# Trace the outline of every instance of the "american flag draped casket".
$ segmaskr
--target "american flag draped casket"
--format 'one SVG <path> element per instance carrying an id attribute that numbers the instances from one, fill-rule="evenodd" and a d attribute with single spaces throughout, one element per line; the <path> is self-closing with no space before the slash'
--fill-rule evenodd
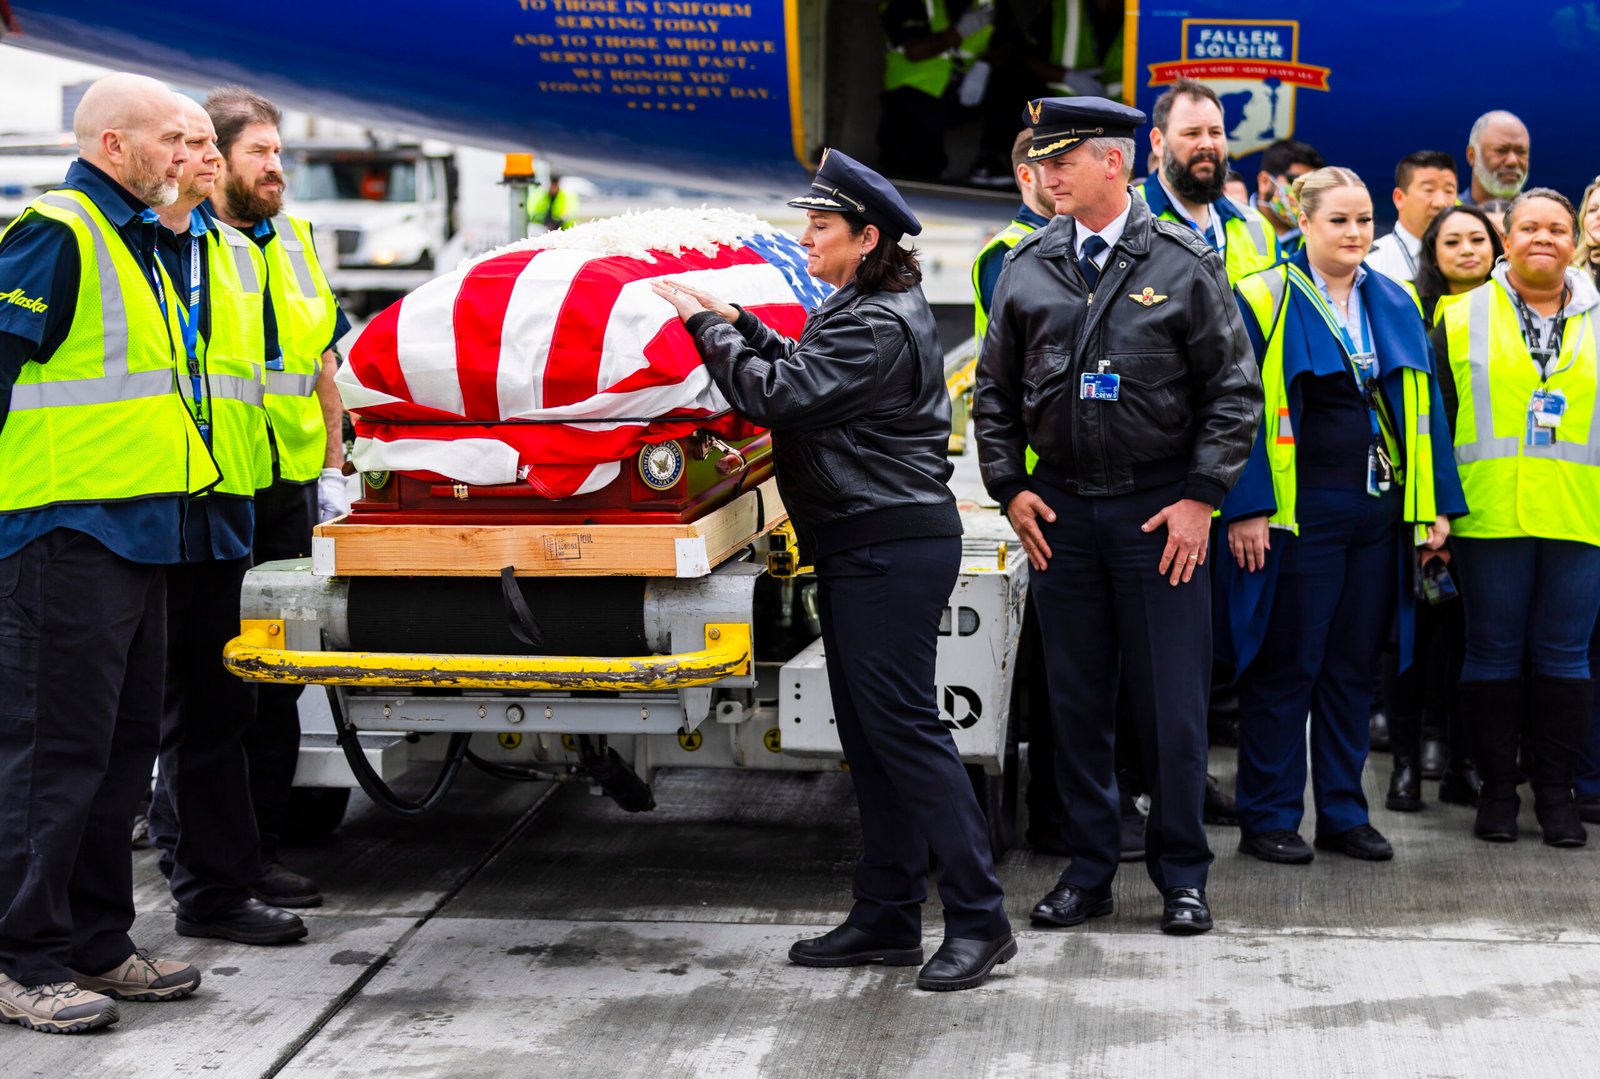
<path id="1" fill-rule="evenodd" d="M 656 210 L 596 221 L 501 248 L 429 282 L 378 315 L 361 333 L 337 379 L 357 434 L 353 460 L 359 469 L 477 485 L 527 483 L 542 497 L 557 499 L 599 491 L 618 477 L 623 463 L 647 445 L 687 436 L 702 428 L 725 438 L 746 438 L 757 430 L 735 415 L 710 379 L 674 308 L 650 290 L 651 280 L 672 277 L 741 306 L 780 333 L 798 337 L 808 312 L 825 298 L 830 288 L 807 274 L 804 250 L 791 238 L 749 214 L 703 208 Z"/>

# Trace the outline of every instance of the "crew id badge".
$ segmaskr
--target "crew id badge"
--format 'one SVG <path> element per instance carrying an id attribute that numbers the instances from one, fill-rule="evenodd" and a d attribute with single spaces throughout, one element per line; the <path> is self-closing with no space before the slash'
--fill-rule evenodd
<path id="1" fill-rule="evenodd" d="M 1554 445 L 1555 434 L 1561 423 L 1566 404 L 1565 396 L 1562 391 L 1540 387 L 1534 391 L 1530 405 L 1528 427 L 1528 444 L 1535 447 Z"/>
<path id="2" fill-rule="evenodd" d="M 1368 494 L 1375 497 L 1380 497 L 1392 488 L 1394 480 L 1394 469 L 1386 448 L 1376 444 L 1369 447 L 1366 490 Z"/>
<path id="3" fill-rule="evenodd" d="M 1080 400 L 1117 401 L 1119 397 L 1120 375 L 1102 372 L 1100 373 L 1085 373 L 1081 376 L 1080 391 Z"/>

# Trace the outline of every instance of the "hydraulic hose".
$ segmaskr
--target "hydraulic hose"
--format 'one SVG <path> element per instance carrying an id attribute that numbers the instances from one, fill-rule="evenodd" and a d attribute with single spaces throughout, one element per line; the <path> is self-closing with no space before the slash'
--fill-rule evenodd
<path id="1" fill-rule="evenodd" d="M 451 735 L 445 757 L 431 787 L 421 799 L 413 801 L 401 797 L 379 776 L 367 760 L 360 744 L 357 729 L 346 720 L 335 686 L 327 686 L 326 690 L 337 729 L 337 740 L 361 789 L 380 807 L 398 816 L 412 818 L 424 816 L 438 808 L 453 785 L 467 756 L 471 735 L 460 731 Z"/>

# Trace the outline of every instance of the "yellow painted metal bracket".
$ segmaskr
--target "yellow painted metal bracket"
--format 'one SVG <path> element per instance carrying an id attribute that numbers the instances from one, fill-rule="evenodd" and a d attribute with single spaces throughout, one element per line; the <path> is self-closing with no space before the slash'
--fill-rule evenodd
<path id="1" fill-rule="evenodd" d="M 724 678 L 749 674 L 752 669 L 751 627 L 745 623 L 706 624 L 704 650 L 677 654 L 628 657 L 560 657 L 303 651 L 284 648 L 284 625 L 278 620 L 242 620 L 241 634 L 226 645 L 222 656 L 227 670 L 244 680 L 269 683 L 338 685 L 371 688 L 387 687 L 549 691 L 640 691 L 669 690 L 711 684 Z"/>

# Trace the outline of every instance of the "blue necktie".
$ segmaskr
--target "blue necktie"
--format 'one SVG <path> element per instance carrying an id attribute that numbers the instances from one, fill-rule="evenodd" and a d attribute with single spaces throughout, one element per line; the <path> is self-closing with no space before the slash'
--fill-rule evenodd
<path id="1" fill-rule="evenodd" d="M 1096 287 L 1100 276 L 1100 271 L 1095 261 L 1109 246 L 1099 235 L 1091 235 L 1084 240 L 1079 265 L 1080 271 L 1091 291 Z"/>

